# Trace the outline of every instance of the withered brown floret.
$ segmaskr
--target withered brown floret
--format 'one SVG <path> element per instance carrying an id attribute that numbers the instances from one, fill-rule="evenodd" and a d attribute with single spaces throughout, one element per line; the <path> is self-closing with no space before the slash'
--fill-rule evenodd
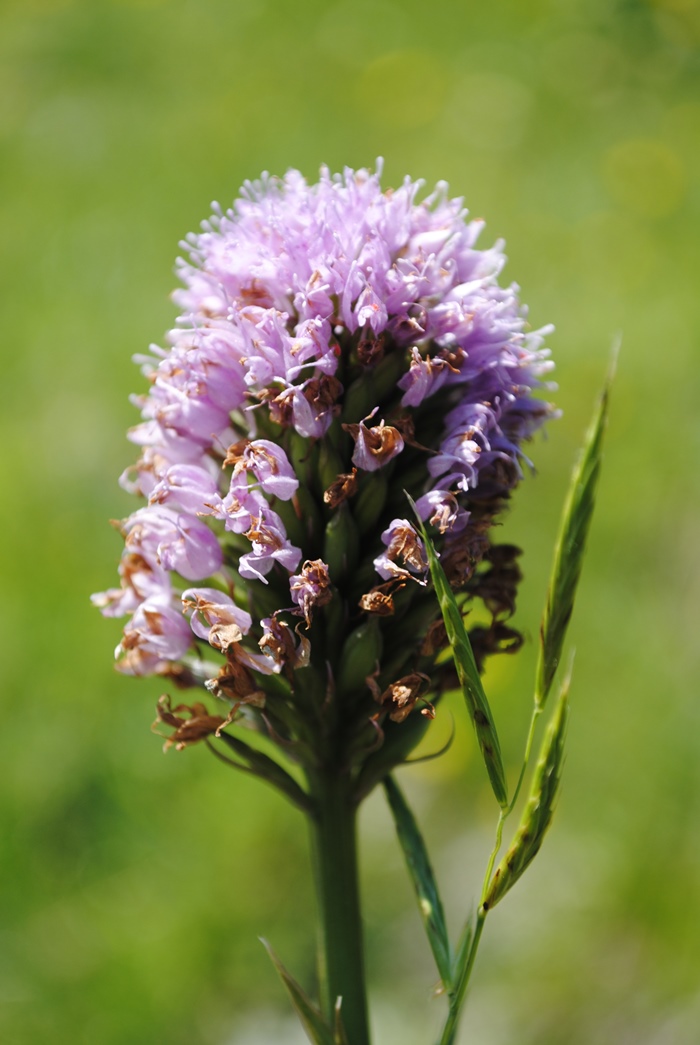
<path id="1" fill-rule="evenodd" d="M 166 751 L 173 746 L 179 751 L 216 733 L 226 724 L 227 719 L 220 716 L 211 715 L 204 704 L 197 702 L 191 705 L 181 704 L 172 707 L 171 698 L 167 695 L 162 695 L 158 701 L 156 711 L 158 716 L 150 728 L 159 735 L 164 736 L 156 727 L 162 724 L 172 727 L 175 731 L 165 739 L 163 750 Z"/>
<path id="2" fill-rule="evenodd" d="M 344 501 L 355 494 L 357 487 L 357 468 L 353 467 L 350 473 L 340 473 L 325 491 L 323 495 L 324 502 L 329 508 L 334 509 Z"/>

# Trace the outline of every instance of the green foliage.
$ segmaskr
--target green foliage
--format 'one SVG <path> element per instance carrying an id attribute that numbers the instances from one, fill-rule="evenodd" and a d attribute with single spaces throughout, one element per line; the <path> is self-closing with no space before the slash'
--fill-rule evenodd
<path id="1" fill-rule="evenodd" d="M 267 941 L 261 940 L 266 949 L 285 987 L 305 1031 L 312 1045 L 343 1045 L 342 1023 L 340 1021 L 340 1006 L 336 1006 L 337 1020 L 335 1029 L 331 1029 L 326 1022 L 317 1006 L 310 1000 L 308 996 L 282 963 Z"/>
<path id="2" fill-rule="evenodd" d="M 443 907 L 426 847 L 415 819 L 402 793 L 391 776 L 387 776 L 384 781 L 384 787 L 416 895 L 420 912 L 440 977 L 445 988 L 449 990 L 452 980 L 452 960 Z"/>
<path id="3" fill-rule="evenodd" d="M 412 499 L 408 497 L 416 517 L 418 528 L 426 548 L 432 581 L 440 607 L 458 675 L 493 791 L 502 809 L 508 805 L 507 786 L 498 736 L 491 711 L 481 680 L 461 613 L 426 529 L 419 517 Z"/>
<path id="4" fill-rule="evenodd" d="M 218 738 L 238 756 L 238 761 L 225 759 L 235 767 L 251 773 L 266 781 L 279 790 L 296 807 L 305 812 L 309 812 L 312 808 L 311 799 L 290 775 L 272 758 L 224 730 Z M 207 741 L 208 745 L 217 753 L 215 742 Z"/>
<path id="5" fill-rule="evenodd" d="M 555 549 L 553 568 L 540 630 L 540 649 L 536 676 L 535 699 L 537 707 L 541 709 L 547 698 L 560 661 L 566 631 L 570 620 L 586 547 L 586 541 L 595 503 L 596 490 L 602 461 L 603 439 L 607 422 L 609 394 L 617 352 L 617 348 L 609 376 L 600 398 L 599 404 L 586 436 L 579 460 L 574 469 Z"/>
<path id="6" fill-rule="evenodd" d="M 546 733 L 535 771 L 528 802 L 524 810 L 519 828 L 510 847 L 494 873 L 482 901 L 483 910 L 490 910 L 497 904 L 521 876 L 539 851 L 545 834 L 551 822 L 561 777 L 564 753 L 564 745 L 568 715 L 568 696 L 570 680 L 567 676 L 561 688 L 556 709 Z"/>
<path id="7" fill-rule="evenodd" d="M 439 1041 L 439 1045 L 454 1045 L 461 1011 L 465 999 L 467 986 L 476 956 L 481 935 L 484 925 L 486 913 L 483 908 L 477 913 L 473 926 L 470 919 L 465 925 L 455 957 L 452 979 L 453 987 L 448 994 L 448 1012 Z"/>
<path id="8" fill-rule="evenodd" d="M 595 488 L 600 469 L 603 434 L 607 417 L 607 401 L 614 368 L 613 364 L 567 494 L 560 537 L 555 547 L 553 576 L 548 594 L 541 634 L 541 658 L 537 671 L 533 711 L 526 741 L 522 770 L 511 801 L 502 806 L 496 830 L 495 844 L 486 870 L 481 900 L 473 929 L 468 919 L 459 945 L 448 990 L 448 1012 L 439 1045 L 453 1045 L 470 976 L 487 914 L 514 885 L 538 853 L 552 818 L 563 766 L 570 672 L 562 685 L 556 708 L 545 736 L 531 786 L 530 796 L 511 846 L 494 872 L 493 866 L 501 847 L 504 824 L 516 804 L 522 782 L 529 766 L 535 730 L 557 666 L 571 614 L 594 503 Z M 426 542 L 433 579 L 438 561 L 424 529 L 420 528 Z M 444 592 L 448 584 L 443 580 L 436 590 Z M 543 687 L 540 682 L 543 662 L 546 682 Z"/>

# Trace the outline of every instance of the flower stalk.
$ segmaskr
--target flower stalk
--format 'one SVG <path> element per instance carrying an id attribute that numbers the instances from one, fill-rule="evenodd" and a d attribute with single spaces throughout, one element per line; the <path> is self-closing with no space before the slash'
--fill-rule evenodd
<path id="1" fill-rule="evenodd" d="M 336 1006 L 340 997 L 340 1015 L 350 1045 L 369 1045 L 369 1030 L 357 848 L 357 807 L 350 793 L 347 778 L 333 770 L 316 774 L 312 786 L 316 812 L 310 819 L 312 860 L 316 889 L 318 925 L 318 968 L 321 1010 L 331 1026 L 335 1018 Z"/>

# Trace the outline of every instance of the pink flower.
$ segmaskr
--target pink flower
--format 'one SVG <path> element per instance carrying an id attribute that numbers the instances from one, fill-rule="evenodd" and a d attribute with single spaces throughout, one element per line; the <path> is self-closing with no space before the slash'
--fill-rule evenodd
<path id="1" fill-rule="evenodd" d="M 192 641 L 192 634 L 188 624 L 166 598 L 156 596 L 145 600 L 135 611 L 115 652 L 115 656 L 127 655 L 123 670 L 131 674 L 150 674 L 159 671 L 170 662 L 179 660 L 188 650 Z"/>
<path id="2" fill-rule="evenodd" d="M 402 437 L 398 430 L 390 425 L 386 425 L 383 420 L 377 425 L 368 429 L 364 423 L 356 424 L 347 424 L 343 426 L 355 440 L 355 448 L 352 458 L 352 462 L 356 467 L 365 471 L 375 471 L 382 467 L 403 450 L 404 442 Z"/>

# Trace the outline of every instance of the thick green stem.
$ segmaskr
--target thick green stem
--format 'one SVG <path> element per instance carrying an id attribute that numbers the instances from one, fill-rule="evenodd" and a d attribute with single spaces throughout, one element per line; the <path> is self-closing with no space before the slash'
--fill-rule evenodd
<path id="1" fill-rule="evenodd" d="M 319 927 L 319 969 L 322 1010 L 332 1026 L 337 998 L 342 997 L 341 1014 L 349 1045 L 369 1045 L 369 1036 L 357 860 L 356 829 L 356 808 L 349 793 L 349 781 L 343 776 L 328 772 L 317 776 L 312 785 L 317 813 L 311 818 L 313 862 L 316 880 Z"/>

